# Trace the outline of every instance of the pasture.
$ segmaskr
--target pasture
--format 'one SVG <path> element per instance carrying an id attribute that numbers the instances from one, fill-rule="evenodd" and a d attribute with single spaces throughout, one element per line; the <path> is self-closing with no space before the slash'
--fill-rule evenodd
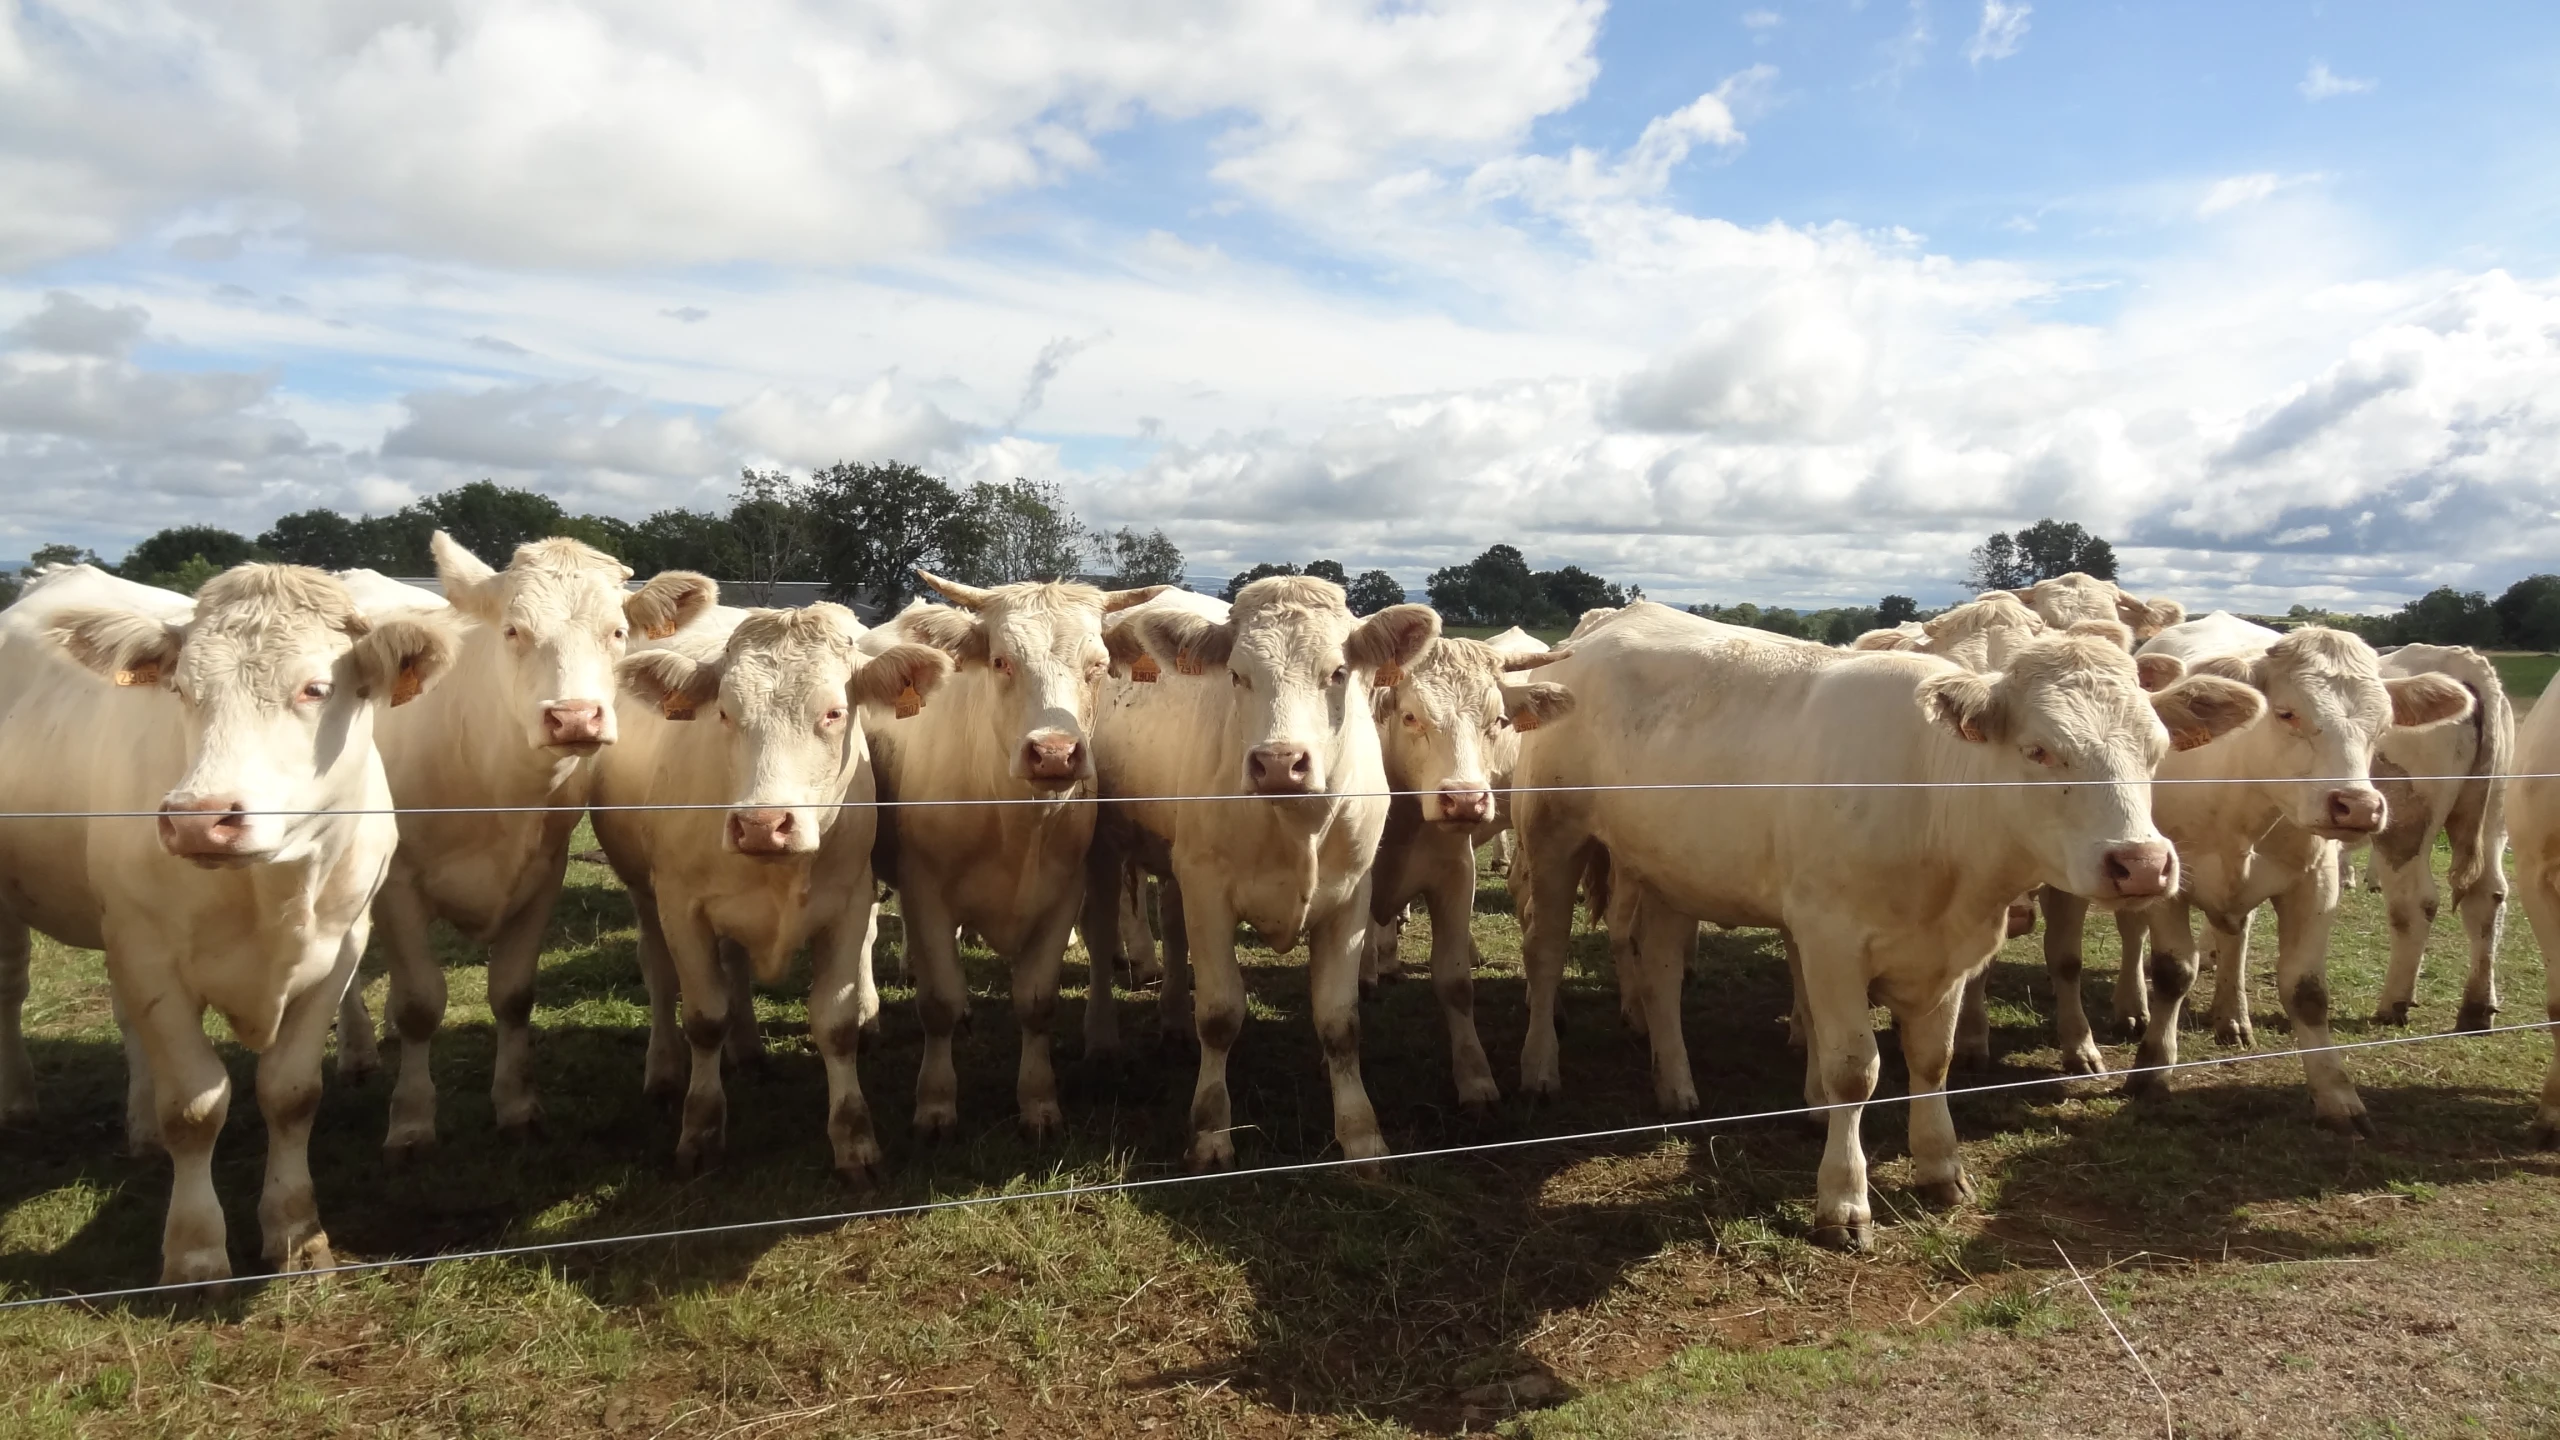
<path id="1" fill-rule="evenodd" d="M 1909 1194 L 1897 1106 L 1870 1109 L 1880 1248 L 1862 1259 L 1805 1243 L 1819 1136 L 1791 1120 L 1389 1164 L 1372 1174 L 1238 1175 L 1157 1189 L 279 1284 L 251 1280 L 215 1298 L 0 1312 L 0 1413 L 10 1434 L 568 1435 L 1445 1434 L 2162 1433 L 2161 1403 L 2092 1306 L 2102 1304 L 2167 1392 L 2180 1434 L 2560 1433 L 2560 1336 L 2548 1321 L 2560 1274 L 2560 1160 L 2520 1141 L 2551 1042 L 2540 1032 L 2448 1040 L 2351 1056 L 2380 1133 L 2371 1143 L 2316 1131 L 2263 964 L 2252 979 L 2264 1062 L 2183 1075 L 2166 1103 L 2134 1108 L 2094 1082 L 1955 1101 L 1979 1203 L 1933 1216 Z M 1012 1127 L 1013 1026 L 993 961 L 971 955 L 974 1024 L 961 1041 L 963 1139 L 923 1148 L 905 1133 L 921 1039 L 887 924 L 881 947 L 886 1034 L 861 1060 L 891 1166 L 880 1190 L 849 1195 L 828 1172 L 819 1067 L 793 983 L 759 996 L 769 1058 L 734 1084 L 726 1166 L 686 1182 L 669 1165 L 675 1122 L 639 1094 L 645 1015 L 627 898 L 601 866 L 580 861 L 553 923 L 536 1012 L 547 1134 L 521 1146 L 492 1131 L 483 973 L 453 946 L 440 1152 L 394 1171 L 379 1156 L 387 1082 L 328 1088 L 312 1149 L 324 1215 L 341 1261 L 630 1233 L 1179 1173 L 1191 1062 L 1168 1053 L 1097 1071 L 1063 1038 L 1069 1136 L 1053 1149 L 1027 1147 Z M 12 1296 L 143 1283 L 154 1277 L 166 1162 L 121 1154 L 122 1066 L 97 957 L 40 941 L 28 1021 L 45 1112 L 0 1172 L 0 1284 Z M 1399 1151 L 1642 1123 L 1652 1117 L 1644 1049 L 1621 1029 L 1602 937 L 1583 932 L 1568 981 L 1564 1100 L 1467 1119 L 1452 1106 L 1444 1036 L 1427 983 L 1390 983 L 1364 1011 L 1363 1058 L 1388 1139 Z M 1768 933 L 1708 936 L 1685 993 L 1692 1052 L 1710 1114 L 1797 1105 L 1801 1072 L 1781 1041 L 1786 966 Z M 1232 1070 L 1244 1167 L 1321 1157 L 1331 1132 L 1300 962 L 1246 951 L 1253 1021 Z M 1993 970 L 1996 1080 L 2055 1074 L 2043 968 L 2031 938 L 2010 943 Z M 1488 874 L 1479 892 L 1478 1021 L 1509 1090 L 1524 1004 L 1504 882 Z M 2378 895 L 2348 898 L 2331 963 L 2345 1040 L 2363 1039 L 2387 944 Z M 217 1166 L 237 1254 L 251 1246 L 262 1137 L 254 1106 L 238 1103 Z M 2539 1019 L 2541 965 L 2519 916 L 2505 939 L 2506 1020 Z M 2460 982 L 2440 927 L 2415 1028 L 2448 1025 Z M 2116 946 L 2093 924 L 2087 992 L 2102 1010 Z M 1151 1036 L 1152 999 L 1125 1001 L 1133 1033 Z M 1428 925 L 1416 918 L 1403 953 L 1418 966 Z M 2187 1058 L 2227 1054 L 2191 1030 Z M 1892 1046 L 1880 1094 L 1900 1093 Z"/>

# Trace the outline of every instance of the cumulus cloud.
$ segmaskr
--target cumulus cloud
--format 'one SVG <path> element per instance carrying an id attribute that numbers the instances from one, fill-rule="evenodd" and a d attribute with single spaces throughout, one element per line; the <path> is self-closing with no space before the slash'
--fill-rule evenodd
<path id="1" fill-rule="evenodd" d="M 1986 60 L 1999 60 L 2011 57 L 2023 46 L 2033 5 L 2025 3 L 2006 3 L 2002 0 L 1985 0 L 1977 28 L 1963 51 L 1969 63 L 1978 67 Z"/>
<path id="2" fill-rule="evenodd" d="M 2198 218 L 2208 218 L 2262 202 L 2285 190 L 2316 183 L 2323 177 L 2315 174 L 2283 175 L 2270 172 L 2256 172 L 2226 177 L 2213 183 L 2198 202 L 2194 210 Z"/>
<path id="3" fill-rule="evenodd" d="M 9 329 L 6 338 L 14 346 L 55 355 L 113 357 L 127 353 L 141 340 L 148 324 L 148 314 L 140 307 L 127 304 L 101 306 L 73 293 L 57 290 L 46 293 L 40 308 Z"/>
<path id="4" fill-rule="evenodd" d="M 525 474 L 539 474 L 567 469 L 685 480 L 723 471 L 729 456 L 697 417 L 593 382 L 535 383 L 471 391 L 421 391 L 402 399 L 409 417 L 384 435 L 379 452 L 385 459 L 416 458 Z"/>
<path id="5" fill-rule="evenodd" d="M 2368 93 L 2375 89 L 2377 82 L 2373 79 L 2341 76 L 2333 72 L 2325 61 L 2315 59 L 2296 88 L 2306 100 L 2315 102 L 2344 96 Z"/>
<path id="6" fill-rule="evenodd" d="M 816 468 L 839 460 L 866 461 L 901 459 L 916 462 L 961 455 L 975 432 L 894 375 L 884 375 L 855 390 L 841 391 L 821 399 L 783 388 L 766 388 L 723 412 L 718 422 L 721 433 L 734 444 L 787 465 Z"/>

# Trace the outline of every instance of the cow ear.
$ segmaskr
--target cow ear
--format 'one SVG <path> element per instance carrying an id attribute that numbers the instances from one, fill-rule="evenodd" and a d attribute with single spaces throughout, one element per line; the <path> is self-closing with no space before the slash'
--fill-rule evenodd
<path id="1" fill-rule="evenodd" d="M 1356 670 L 1368 670 L 1382 679 L 1391 667 L 1399 670 L 1416 664 L 1441 634 L 1441 619 L 1436 611 L 1425 605 L 1399 604 L 1377 611 L 1353 630 L 1344 645 L 1346 663 Z"/>
<path id="2" fill-rule="evenodd" d="M 1988 743 L 2000 738 L 2006 727 L 1997 690 L 1988 678 L 1969 671 L 1955 669 L 1926 677 L 1918 688 L 1917 701 L 1925 714 L 1969 743 Z"/>
<path id="3" fill-rule="evenodd" d="M 1373 721 L 1383 726 L 1398 712 L 1397 690 L 1389 685 L 1371 688 L 1370 695 Z"/>
<path id="4" fill-rule="evenodd" d="M 719 662 L 699 662 L 674 650 L 658 649 L 631 654 L 617 664 L 616 673 L 623 691 L 658 710 L 665 719 L 676 721 L 692 721 L 701 706 L 711 701 L 718 692 L 722 673 Z"/>
<path id="5" fill-rule="evenodd" d="M 1898 627 L 1874 629 L 1860 634 L 1850 645 L 1850 649 L 1860 651 L 1902 651 L 1916 648 L 1916 640 Z"/>
<path id="6" fill-rule="evenodd" d="M 2227 654 L 2201 658 L 2187 663 L 2186 672 L 2189 676 L 2210 675 L 2258 688 L 2258 679 L 2252 662 L 2240 656 Z"/>
<path id="7" fill-rule="evenodd" d="M 2192 750 L 2257 721 L 2266 705 L 2260 691 L 2244 683 L 2215 674 L 2192 674 L 2150 697 L 2153 708 L 2179 750 Z"/>
<path id="8" fill-rule="evenodd" d="M 2186 616 L 2182 603 L 2172 600 L 2157 600 L 2146 603 L 2133 601 L 2127 596 L 2124 608 L 2134 611 L 2127 618 L 2138 638 L 2147 639 L 2170 627 L 2184 623 Z"/>
<path id="9" fill-rule="evenodd" d="M 450 668 L 460 647 L 451 623 L 430 612 L 389 617 L 373 624 L 355 643 L 342 662 L 353 679 L 358 694 L 365 698 L 383 697 L 395 708 L 417 698 Z"/>
<path id="10" fill-rule="evenodd" d="M 711 578 L 691 571 L 671 570 L 658 573 L 624 600 L 623 611 L 628 624 L 648 639 L 665 639 L 718 604 L 718 585 Z"/>
<path id="11" fill-rule="evenodd" d="M 2128 652 L 2134 648 L 2134 635 L 2130 627 L 2117 621 L 2089 619 L 2075 622 L 2066 628 L 2065 633 L 2099 639 Z"/>
<path id="12" fill-rule="evenodd" d="M 1152 683 L 1160 677 L 1160 667 L 1148 650 L 1134 623 L 1125 620 L 1103 629 L 1102 637 L 1109 655 L 1111 672 L 1116 675 L 1125 674 L 1129 678 L 1140 683 Z"/>
<path id="13" fill-rule="evenodd" d="M 2158 692 L 2182 678 L 2186 672 L 2185 664 L 2177 657 L 2165 654 L 2148 654 L 2135 657 L 2140 687 L 2147 692 Z"/>
<path id="14" fill-rule="evenodd" d="M 500 617 L 501 601 L 496 583 L 496 572 L 440 528 L 432 534 L 429 546 L 444 598 L 458 611 L 486 623 L 495 623 Z"/>
<path id="15" fill-rule="evenodd" d="M 1134 629 L 1148 653 L 1161 664 L 1187 675 L 1200 675 L 1225 666 L 1231 655 L 1236 631 L 1232 621 L 1218 622 L 1193 613 L 1178 611 L 1152 611 L 1133 616 L 1116 629 Z"/>
<path id="16" fill-rule="evenodd" d="M 1505 713 L 1516 730 L 1525 731 L 1536 729 L 1571 712 L 1576 701 L 1569 687 L 1554 682 L 1538 681 L 1521 685 L 1501 687 Z"/>
<path id="17" fill-rule="evenodd" d="M 154 687 L 171 679 L 184 638 L 184 629 L 147 616 L 112 609 L 78 609 L 61 613 L 47 634 L 76 661 L 122 687 Z"/>
<path id="18" fill-rule="evenodd" d="M 921 712 L 925 700 L 950 672 L 953 664 L 945 652 L 924 645 L 903 643 L 892 646 L 867 661 L 854 674 L 848 686 L 848 696 L 856 705 L 891 706 L 901 719 Z"/>
<path id="19" fill-rule="evenodd" d="M 2469 717 L 2474 707 L 2473 696 L 2468 688 L 2449 677 L 2434 673 L 2387 679 L 2384 683 L 2391 699 L 2393 726 L 2416 727 Z"/>
<path id="20" fill-rule="evenodd" d="M 1118 612 L 1144 603 L 1174 587 L 1160 584 L 1108 592 L 1104 596 L 1103 610 L 1106 614 Z"/>
<path id="21" fill-rule="evenodd" d="M 890 628 L 900 639 L 943 651 L 957 665 L 985 661 L 988 654 L 988 642 L 984 624 L 972 615 L 952 606 L 928 605 L 910 608 L 897 617 Z"/>

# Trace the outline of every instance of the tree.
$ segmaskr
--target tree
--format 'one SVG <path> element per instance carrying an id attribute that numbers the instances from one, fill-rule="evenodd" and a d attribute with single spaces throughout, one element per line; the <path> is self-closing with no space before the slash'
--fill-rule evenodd
<path id="1" fill-rule="evenodd" d="M 975 585 L 998 585 L 1030 580 L 1053 580 L 1074 576 L 1090 544 L 1090 535 L 1055 485 L 1018 478 L 1008 483 L 981 482 L 971 486 L 944 527 L 937 543 L 941 568 L 953 578 Z"/>
<path id="2" fill-rule="evenodd" d="M 1445 567 L 1431 573 L 1425 584 L 1432 603 L 1451 623 L 1496 627 L 1540 622 L 1548 605 L 1540 585 L 1517 547 L 1497 543 L 1464 566 Z"/>
<path id="3" fill-rule="evenodd" d="M 771 603 L 774 583 L 794 578 L 808 570 L 817 552 L 818 518 L 813 514 L 805 488 L 784 471 L 742 470 L 726 524 L 736 542 L 738 564 L 729 573 L 744 584 L 744 599 L 759 605 Z"/>
<path id="4" fill-rule="evenodd" d="M 1133 588 L 1149 585 L 1182 585 L 1184 581 L 1184 556 L 1159 528 L 1142 534 L 1125 525 L 1112 533 L 1094 536 L 1095 558 L 1109 571 L 1112 588 Z"/>
<path id="5" fill-rule="evenodd" d="M 216 565 L 198 553 L 180 563 L 174 570 L 157 575 L 154 581 L 162 587 L 192 596 L 207 582 L 228 567 Z"/>
<path id="6" fill-rule="evenodd" d="M 482 480 L 422 498 L 405 512 L 433 529 L 440 529 L 490 565 L 502 568 L 509 563 L 517 545 L 557 534 L 566 513 L 551 497 Z"/>
<path id="7" fill-rule="evenodd" d="M 745 546 L 730 523 L 723 516 L 679 508 L 655 512 L 634 527 L 628 550 L 619 553 L 642 579 L 670 569 L 692 570 L 718 578 L 746 574 Z"/>
<path id="8" fill-rule="evenodd" d="M 1570 623 L 1589 610 L 1602 607 L 1619 608 L 1628 602 L 1621 587 L 1576 566 L 1568 565 L 1556 571 L 1540 572 L 1535 578 L 1552 614 L 1538 617 L 1556 623 Z"/>
<path id="9" fill-rule="evenodd" d="M 1339 562 L 1329 559 L 1318 559 L 1308 563 L 1302 573 L 1309 576 L 1328 580 L 1347 589 L 1349 584 L 1349 577 L 1345 569 Z"/>
<path id="10" fill-rule="evenodd" d="M 285 562 L 334 571 L 358 567 L 361 562 L 357 522 L 340 513 L 323 507 L 282 515 L 256 539 L 257 546 Z"/>
<path id="11" fill-rule="evenodd" d="M 612 516 L 581 515 L 564 517 L 553 530 L 554 535 L 578 541 L 630 565 L 629 556 L 635 547 L 637 527 L 630 522 Z"/>
<path id="12" fill-rule="evenodd" d="M 1378 569 L 1371 569 L 1354 578 L 1346 588 L 1349 606 L 1356 615 L 1370 615 L 1394 605 L 1404 603 L 1406 593 L 1403 585 L 1388 572 Z"/>
<path id="13" fill-rule="evenodd" d="M 871 464 L 840 463 L 812 473 L 805 490 L 819 524 L 814 564 L 832 599 L 872 605 L 893 612 L 915 591 L 914 567 L 939 557 L 949 530 L 962 509 L 962 500 L 946 482 L 911 465 L 892 461 Z"/>
<path id="14" fill-rule="evenodd" d="M 2540 651 L 2560 650 L 2560 576 L 2538 573 L 2515 582 L 2491 604 L 2497 616 L 2501 643 L 2508 647 Z"/>
<path id="15" fill-rule="evenodd" d="M 2117 564 L 2110 544 L 2075 523 L 2060 522 L 2047 518 L 2021 529 L 2014 537 L 2005 532 L 1994 533 L 1970 552 L 1965 584 L 1973 592 L 2025 588 L 2042 580 L 2077 571 L 2106 581 L 2116 578 Z"/>
<path id="16" fill-rule="evenodd" d="M 1916 602 L 1912 597 L 1895 594 L 1883 596 L 1876 609 L 1876 626 L 1888 628 L 1917 620 L 1919 612 Z"/>
<path id="17" fill-rule="evenodd" d="M 37 547 L 27 564 L 31 570 L 56 565 L 74 565 L 85 564 L 107 569 L 95 552 L 83 547 L 68 544 L 54 543 Z"/>
<path id="18" fill-rule="evenodd" d="M 1231 577 L 1221 594 L 1221 598 L 1232 604 L 1243 588 L 1254 581 L 1275 576 L 1294 575 L 1301 573 L 1296 565 L 1285 563 L 1266 563 L 1258 564 Z"/>
<path id="19" fill-rule="evenodd" d="M 2404 605 L 2391 628 L 2392 638 L 2401 643 L 2424 643 L 2486 647 L 2498 643 L 2499 617 L 2482 591 L 2456 591 L 2451 586 L 2441 586 Z"/>
<path id="20" fill-rule="evenodd" d="M 394 577 L 422 577 L 435 573 L 429 541 L 437 523 L 415 505 L 389 515 L 360 517 L 353 526 L 357 564 Z M 502 563 L 511 557 L 502 554 L 495 558 Z"/>
<path id="21" fill-rule="evenodd" d="M 258 557 L 260 553 L 252 540 L 227 530 L 212 526 L 194 525 L 160 530 L 135 546 L 118 568 L 120 575 L 140 583 L 170 587 L 175 576 L 191 559 L 202 560 L 215 573 Z"/>

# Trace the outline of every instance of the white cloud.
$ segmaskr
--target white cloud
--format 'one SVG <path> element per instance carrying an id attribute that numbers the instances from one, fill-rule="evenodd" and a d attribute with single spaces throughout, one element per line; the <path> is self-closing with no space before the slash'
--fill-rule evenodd
<path id="1" fill-rule="evenodd" d="M 2342 96 L 2369 93 L 2377 87 L 2375 79 L 2340 76 L 2332 71 L 2325 61 L 2315 59 L 2297 88 L 2306 100 L 2315 102 Z"/>
<path id="2" fill-rule="evenodd" d="M 1984 0 L 1979 23 L 1964 52 L 1967 61 L 1977 67 L 1986 61 L 2010 58 L 2022 47 L 2028 29 L 2032 5 L 2025 3 L 2006 3 L 2002 0 Z"/>
<path id="3" fill-rule="evenodd" d="M 1762 36 L 1782 25 L 1783 17 L 1775 11 L 1759 9 L 1744 12 L 1740 18 L 1740 23 L 1748 30 Z"/>
<path id="4" fill-rule="evenodd" d="M 2226 177 L 2214 182 L 2196 204 L 2195 213 L 2198 218 L 2207 218 L 2260 203 L 2283 191 L 2319 182 L 2323 177 L 2317 174 L 2282 175 L 2270 172 L 2256 172 Z"/>

